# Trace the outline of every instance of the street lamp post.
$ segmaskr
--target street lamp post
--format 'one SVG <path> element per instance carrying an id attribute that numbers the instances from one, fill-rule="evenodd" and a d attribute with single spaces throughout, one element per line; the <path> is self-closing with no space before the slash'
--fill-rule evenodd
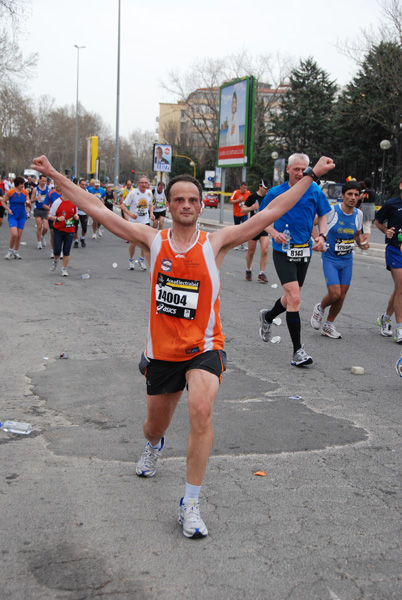
<path id="1" fill-rule="evenodd" d="M 114 176 L 114 183 L 116 187 L 119 183 L 119 124 L 120 92 L 120 40 L 121 18 L 121 2 L 122 1 L 118 0 L 118 25 L 117 68 L 117 81 L 116 104 L 116 126 L 115 149 Z"/>
<path id="2" fill-rule="evenodd" d="M 196 166 L 193 160 L 189 157 L 185 155 L 176 154 L 175 152 L 174 156 L 176 157 L 180 157 L 188 159 L 190 162 L 190 166 L 192 166 L 194 171 L 194 178 L 196 178 Z"/>
<path id="3" fill-rule="evenodd" d="M 78 165 L 78 113 L 79 91 L 79 50 L 85 48 L 85 46 L 74 45 L 75 48 L 77 48 L 77 78 L 76 101 L 76 117 L 75 140 L 75 150 L 74 173 L 74 177 L 78 178 L 77 177 Z"/>
<path id="4" fill-rule="evenodd" d="M 391 145 L 390 141 L 385 139 L 380 142 L 380 147 L 383 151 L 383 159 L 381 177 L 380 194 L 382 200 L 383 186 L 384 175 L 385 165 L 385 153 L 391 146 Z"/>

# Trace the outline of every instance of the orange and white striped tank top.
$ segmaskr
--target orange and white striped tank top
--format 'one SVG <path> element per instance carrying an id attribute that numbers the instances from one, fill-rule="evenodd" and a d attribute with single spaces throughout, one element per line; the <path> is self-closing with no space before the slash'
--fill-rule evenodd
<path id="1" fill-rule="evenodd" d="M 150 249 L 151 300 L 146 355 L 150 358 L 168 361 L 182 361 L 211 350 L 223 350 L 225 337 L 222 331 L 219 311 L 220 305 L 220 278 L 213 251 L 206 232 L 198 231 L 196 241 L 186 252 L 178 253 L 172 248 L 170 241 L 170 230 L 164 229 L 156 235 Z"/>

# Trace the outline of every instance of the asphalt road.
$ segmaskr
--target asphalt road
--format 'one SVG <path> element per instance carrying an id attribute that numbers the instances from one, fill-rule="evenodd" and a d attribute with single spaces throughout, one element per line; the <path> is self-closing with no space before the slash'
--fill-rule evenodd
<path id="1" fill-rule="evenodd" d="M 145 383 L 137 368 L 147 329 L 149 282 L 148 273 L 128 270 L 127 245 L 106 231 L 101 240 L 89 241 L 86 249 L 73 250 L 68 279 L 50 271 L 49 248 L 37 251 L 32 220 L 23 235 L 22 261 L 0 259 L 1 339 L 1 418 L 32 422 L 34 432 L 27 437 L 0 433 L 0 504 L 2 531 L 0 582 L 2 599 L 21 600 L 108 598 L 148 600 L 386 600 L 402 598 L 401 565 L 401 381 L 393 368 L 402 348 L 391 339 L 381 337 L 375 318 L 384 310 L 393 285 L 382 259 L 356 255 L 353 282 L 337 325 L 343 340 L 326 339 L 309 326 L 312 307 L 326 292 L 319 257 L 314 255 L 301 299 L 302 340 L 315 361 L 310 368 L 291 368 L 292 349 L 285 325 L 275 327 L 280 344 L 264 344 L 258 337 L 258 311 L 275 303 L 281 292 L 269 255 L 267 286 L 254 281 L 244 281 L 245 252 L 231 250 L 221 267 L 222 299 L 221 310 L 229 362 L 214 409 L 215 444 L 201 494 L 201 509 L 210 533 L 204 540 L 186 540 L 175 520 L 179 499 L 183 495 L 188 418 L 184 395 L 166 438 L 166 448 L 156 476 L 151 481 L 135 477 L 135 465 L 144 447 L 142 424 L 145 414 Z M 2 257 L 7 251 L 7 221 L 0 230 Z M 349 371 L 355 365 L 364 367 L 365 374 L 357 377 Z M 90 280 L 79 279 L 82 273 L 90 273 Z M 262 469 L 267 477 L 253 475 Z M 67 351 L 69 360 L 58 358 Z"/>

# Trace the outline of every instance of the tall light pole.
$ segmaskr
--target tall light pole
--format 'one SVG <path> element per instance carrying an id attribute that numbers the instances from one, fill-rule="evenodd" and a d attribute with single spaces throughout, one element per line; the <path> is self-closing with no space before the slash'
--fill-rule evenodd
<path id="1" fill-rule="evenodd" d="M 75 141 L 75 152 L 74 173 L 74 177 L 78 178 L 77 177 L 78 165 L 78 114 L 79 92 L 79 50 L 85 48 L 85 46 L 74 45 L 75 48 L 77 48 L 77 79 L 76 102 L 76 118 Z"/>
<path id="2" fill-rule="evenodd" d="M 190 166 L 193 167 L 193 175 L 195 179 L 196 177 L 196 166 L 193 160 L 189 157 L 188 156 L 175 153 L 174 156 L 177 157 L 187 158 L 190 162 Z"/>
<path id="3" fill-rule="evenodd" d="M 385 163 L 385 153 L 391 146 L 391 144 L 389 140 L 382 140 L 380 143 L 380 147 L 383 151 L 383 160 L 381 176 L 381 181 L 380 192 L 381 198 L 382 200 L 383 184 L 384 177 Z"/>
<path id="4" fill-rule="evenodd" d="M 116 106 L 116 132 L 115 153 L 114 176 L 114 183 L 116 187 L 119 183 L 119 115 L 120 93 L 120 16 L 121 0 L 118 0 L 118 50 L 117 73 L 117 83 Z"/>

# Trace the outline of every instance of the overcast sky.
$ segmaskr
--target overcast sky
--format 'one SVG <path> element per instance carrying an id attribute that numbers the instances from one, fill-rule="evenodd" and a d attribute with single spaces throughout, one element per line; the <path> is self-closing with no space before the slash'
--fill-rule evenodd
<path id="1" fill-rule="evenodd" d="M 336 49 L 336 44 L 346 39 L 359 39 L 361 28 L 375 27 L 381 17 L 381 8 L 377 0 L 340 0 L 329 2 L 313 0 L 275 0 L 251 0 L 239 3 L 234 0 L 148 0 L 121 0 L 121 65 L 120 134 L 125 135 L 137 128 L 154 131 L 159 110 L 158 103 L 177 100 L 160 87 L 170 70 L 180 69 L 184 72 L 198 58 L 223 56 L 245 50 L 251 55 L 281 52 L 296 60 L 311 56 L 342 86 L 355 74 L 356 66 Z M 117 43 L 118 0 L 31 0 L 23 33 L 18 40 L 24 53 L 37 52 L 39 57 L 36 75 L 26 86 L 25 92 L 33 98 L 46 94 L 55 98 L 57 106 L 76 103 L 77 51 L 74 45 L 87 46 L 80 53 L 80 79 L 79 98 L 86 110 L 99 113 L 114 133 L 116 118 Z"/>

